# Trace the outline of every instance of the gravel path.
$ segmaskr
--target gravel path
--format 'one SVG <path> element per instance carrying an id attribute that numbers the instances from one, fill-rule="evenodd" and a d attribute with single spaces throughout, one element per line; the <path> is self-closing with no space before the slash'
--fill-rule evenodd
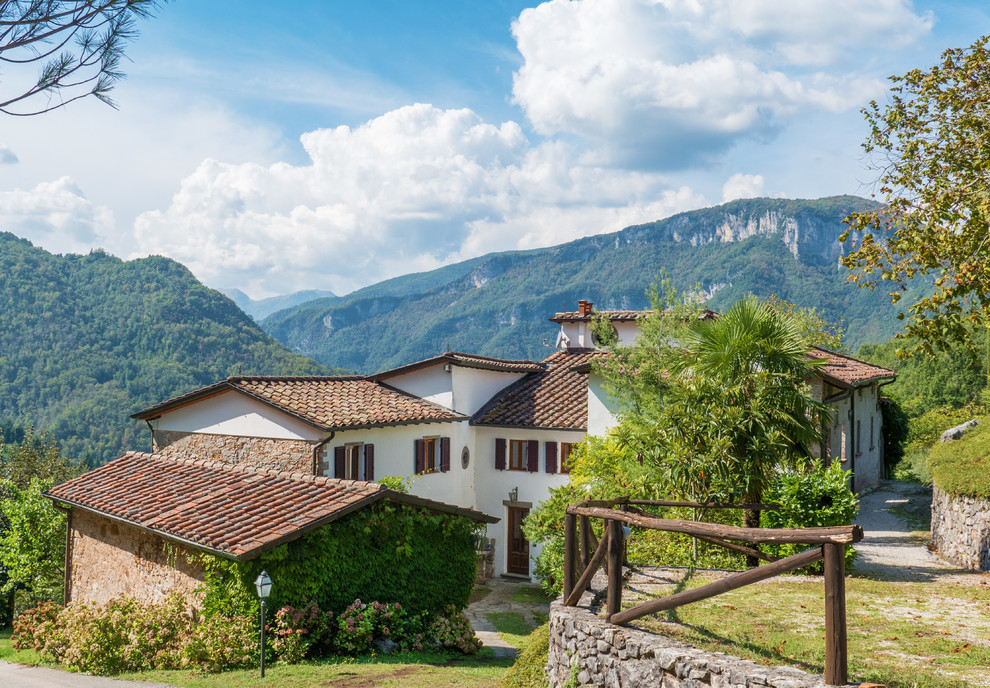
<path id="1" fill-rule="evenodd" d="M 176 688 L 167 684 L 133 681 L 126 681 L 103 677 L 87 675 L 43 667 L 31 667 L 0 660 L 0 686 L 7 688 Z"/>
<path id="2" fill-rule="evenodd" d="M 968 572 L 951 566 L 941 561 L 928 550 L 929 539 L 926 532 L 912 529 L 907 519 L 924 521 L 926 516 L 930 517 L 931 489 L 918 484 L 884 480 L 878 488 L 860 497 L 860 513 L 855 522 L 864 528 L 864 540 L 855 546 L 859 555 L 850 573 L 894 581 L 933 581 L 971 585 L 990 584 L 990 574 Z"/>

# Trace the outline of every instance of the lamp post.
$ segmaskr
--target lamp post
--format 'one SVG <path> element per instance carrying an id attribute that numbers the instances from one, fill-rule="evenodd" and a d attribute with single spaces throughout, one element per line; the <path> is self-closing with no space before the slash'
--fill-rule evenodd
<path id="1" fill-rule="evenodd" d="M 265 666 L 264 662 L 265 654 L 265 610 L 266 600 L 270 594 L 272 586 L 272 581 L 267 572 L 263 570 L 256 579 L 255 584 L 258 595 L 261 601 L 261 616 L 260 639 L 261 650 L 260 659 L 260 675 L 263 679 L 265 675 Z"/>

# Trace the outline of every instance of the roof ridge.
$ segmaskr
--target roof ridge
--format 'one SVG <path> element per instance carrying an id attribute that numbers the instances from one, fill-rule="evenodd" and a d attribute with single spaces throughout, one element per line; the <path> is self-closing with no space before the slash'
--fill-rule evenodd
<path id="1" fill-rule="evenodd" d="M 225 381 L 231 383 L 247 381 L 308 382 L 364 380 L 366 376 L 356 374 L 351 375 L 245 375 L 229 376 Z"/>

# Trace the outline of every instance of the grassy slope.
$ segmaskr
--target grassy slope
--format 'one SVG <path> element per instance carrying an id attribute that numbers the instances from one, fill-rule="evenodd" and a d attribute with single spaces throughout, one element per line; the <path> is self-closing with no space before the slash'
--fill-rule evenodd
<path id="1" fill-rule="evenodd" d="M 990 424 L 990 415 L 979 420 L 981 424 L 965 433 L 960 439 L 945 443 L 936 443 L 931 449 L 929 466 L 934 484 L 944 491 L 957 495 L 963 494 L 990 498 Z"/>

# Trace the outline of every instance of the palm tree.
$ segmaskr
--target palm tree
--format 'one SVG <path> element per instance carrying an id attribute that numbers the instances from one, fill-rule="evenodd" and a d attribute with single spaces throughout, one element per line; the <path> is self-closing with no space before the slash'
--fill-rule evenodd
<path id="1" fill-rule="evenodd" d="M 711 431 L 720 436 L 725 458 L 732 468 L 734 494 L 748 503 L 759 503 L 766 483 L 780 467 L 808 458 L 809 448 L 822 439 L 828 406 L 812 398 L 807 382 L 820 362 L 807 356 L 809 346 L 800 329 L 785 315 L 751 297 L 738 302 L 717 319 L 696 321 L 689 329 L 675 374 L 690 379 L 713 417 L 718 419 Z M 759 511 L 747 510 L 744 522 L 747 527 L 759 527 Z M 749 564 L 756 565 L 755 557 Z"/>

